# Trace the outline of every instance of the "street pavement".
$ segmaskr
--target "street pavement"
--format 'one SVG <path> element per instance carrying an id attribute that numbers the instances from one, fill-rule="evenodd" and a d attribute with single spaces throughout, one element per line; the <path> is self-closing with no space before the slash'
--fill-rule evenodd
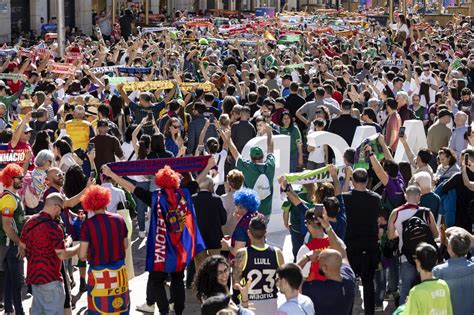
<path id="1" fill-rule="evenodd" d="M 146 239 L 139 239 L 135 228 L 132 238 L 132 247 L 134 266 L 135 277 L 129 281 L 131 308 L 130 314 L 145 314 L 136 310 L 137 306 L 145 302 L 146 296 L 146 287 L 148 275 L 145 271 Z M 272 245 L 277 246 L 283 249 L 283 253 L 286 261 L 292 261 L 291 240 L 287 230 L 281 230 L 272 232 L 267 235 L 267 242 Z M 73 300 L 77 302 L 72 314 L 87 314 L 87 293 L 78 293 L 79 285 L 72 290 Z M 190 289 L 186 289 L 186 308 L 184 314 L 200 314 L 200 307 L 194 296 L 194 292 Z M 362 287 L 359 280 L 358 284 L 359 290 L 357 291 L 353 314 L 358 315 L 364 314 L 362 306 Z M 25 299 L 23 303 L 24 308 L 27 313 L 31 306 L 32 301 L 32 297 L 25 294 Z M 385 312 L 381 312 L 376 314 L 391 314 L 394 308 L 392 304 L 385 303 Z M 75 284 L 79 284 L 79 275 L 78 271 L 74 271 Z M 284 297 L 280 295 L 278 302 L 283 301 Z M 155 314 L 159 314 L 158 310 L 155 306 Z"/>

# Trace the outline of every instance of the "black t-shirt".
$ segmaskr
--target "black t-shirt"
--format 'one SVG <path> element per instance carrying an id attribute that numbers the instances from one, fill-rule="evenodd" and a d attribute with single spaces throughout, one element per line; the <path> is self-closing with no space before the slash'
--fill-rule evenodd
<path id="1" fill-rule="evenodd" d="M 306 102 L 306 100 L 300 96 L 296 94 L 291 94 L 286 97 L 286 104 L 285 108 L 289 111 L 292 116 L 292 117 L 296 117 L 296 113 L 298 109 L 302 107 Z"/>
<path id="2" fill-rule="evenodd" d="M 362 191 L 352 190 L 352 191 L 342 194 L 346 211 L 347 221 L 347 226 L 345 238 L 348 252 L 357 252 L 367 250 L 376 250 L 378 247 L 378 224 L 377 220 L 381 209 L 381 197 L 372 191 Z"/>
<path id="3" fill-rule="evenodd" d="M 361 125 L 360 121 L 348 114 L 343 114 L 338 117 L 331 120 L 329 126 L 328 131 L 340 135 L 346 141 L 349 146 L 351 145 L 355 132 L 356 128 Z"/>

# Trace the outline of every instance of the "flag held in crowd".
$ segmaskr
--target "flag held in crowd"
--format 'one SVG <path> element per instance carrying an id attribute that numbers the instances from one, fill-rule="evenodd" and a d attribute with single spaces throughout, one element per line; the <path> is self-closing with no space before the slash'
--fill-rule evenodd
<path id="1" fill-rule="evenodd" d="M 198 156 L 194 157 L 168 158 L 142 160 L 121 162 L 117 162 L 108 164 L 112 171 L 118 175 L 122 176 L 139 175 L 154 175 L 156 171 L 162 168 L 166 165 L 168 165 L 177 172 L 183 173 L 200 171 L 204 169 L 210 156 Z"/>

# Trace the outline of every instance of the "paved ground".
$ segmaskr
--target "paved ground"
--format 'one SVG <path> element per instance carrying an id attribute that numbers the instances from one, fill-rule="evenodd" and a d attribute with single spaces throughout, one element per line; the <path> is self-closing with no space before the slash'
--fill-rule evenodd
<path id="1" fill-rule="evenodd" d="M 135 233 L 133 237 L 132 246 L 134 264 L 135 278 L 129 281 L 131 304 L 131 314 L 143 314 L 135 310 L 136 306 L 145 302 L 146 293 L 147 273 L 144 271 L 145 267 L 145 239 L 139 239 Z M 291 249 L 291 242 L 286 230 L 269 233 L 267 239 L 270 244 L 278 246 L 283 249 L 285 260 L 289 262 L 292 258 Z M 78 294 L 78 285 L 72 291 L 73 297 L 76 302 L 76 306 L 72 314 L 87 314 L 87 300 L 86 293 Z M 186 305 L 185 314 L 200 314 L 200 308 L 195 298 L 192 290 L 186 289 Z M 359 285 L 353 314 L 364 314 L 362 307 L 362 287 Z M 385 312 L 381 312 L 376 314 L 391 314 L 393 311 L 393 306 L 385 302 Z M 29 310 L 33 298 L 25 296 L 24 305 L 25 310 Z M 79 283 L 78 272 L 74 272 L 76 283 Z M 157 308 L 154 314 L 159 314 Z"/>

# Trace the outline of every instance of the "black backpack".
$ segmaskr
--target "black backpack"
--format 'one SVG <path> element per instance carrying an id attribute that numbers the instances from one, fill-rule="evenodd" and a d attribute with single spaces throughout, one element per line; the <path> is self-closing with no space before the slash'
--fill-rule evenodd
<path id="1" fill-rule="evenodd" d="M 402 223 L 402 235 L 403 245 L 401 251 L 402 254 L 406 256 L 408 262 L 415 266 L 415 260 L 416 248 L 420 243 L 425 242 L 432 245 L 437 249 L 438 249 L 433 237 L 430 227 L 428 223 L 428 219 L 430 210 L 427 208 L 419 207 L 416 213 L 411 217 L 403 222 Z"/>

